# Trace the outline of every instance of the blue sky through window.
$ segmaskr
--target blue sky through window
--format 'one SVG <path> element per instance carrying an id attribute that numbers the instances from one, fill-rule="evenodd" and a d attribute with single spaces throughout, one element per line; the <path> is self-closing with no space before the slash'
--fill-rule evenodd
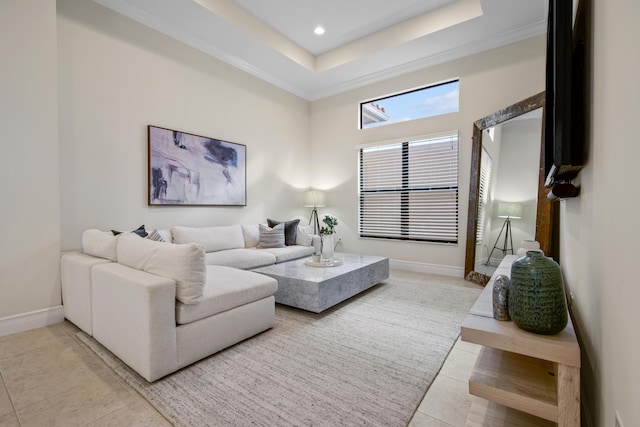
<path id="1" fill-rule="evenodd" d="M 365 119 L 366 113 L 361 111 L 362 117 L 362 128 L 366 128 L 422 118 L 451 113 L 459 111 L 459 80 L 450 82 L 388 97 L 361 104 L 361 110 L 373 107 L 383 112 L 389 119 L 377 119 L 380 121 L 369 121 Z"/>

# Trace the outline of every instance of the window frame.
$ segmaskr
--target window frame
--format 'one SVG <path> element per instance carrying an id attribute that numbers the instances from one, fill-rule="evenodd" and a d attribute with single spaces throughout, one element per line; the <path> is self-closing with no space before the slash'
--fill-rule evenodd
<path id="1" fill-rule="evenodd" d="M 458 91 L 460 86 L 460 77 L 456 77 L 450 79 L 406 90 L 385 95 L 360 102 L 358 106 L 358 130 L 364 130 L 374 128 L 380 126 L 384 126 L 408 121 L 412 121 L 426 118 L 435 117 L 442 115 L 455 113 L 459 112 L 459 94 L 458 97 L 458 110 L 454 112 L 449 112 L 426 116 L 418 117 L 414 119 L 402 121 L 392 121 L 388 123 L 383 123 L 378 125 L 365 127 L 363 122 L 365 115 L 363 111 L 365 105 L 372 104 L 376 102 L 400 96 L 407 95 L 420 91 L 432 88 L 435 88 L 456 82 L 458 83 Z"/>
<path id="2" fill-rule="evenodd" d="M 460 241 L 460 137 L 458 129 L 435 134 L 431 134 L 361 145 L 357 146 L 358 154 L 358 237 L 364 239 L 380 239 L 398 241 L 432 243 L 452 245 L 457 245 Z M 407 178 L 410 174 L 408 154 L 409 143 L 420 143 L 426 140 L 435 140 L 443 138 L 455 138 L 455 170 L 451 168 L 451 173 L 455 172 L 455 185 L 432 188 L 411 188 Z M 408 231 L 411 223 L 409 206 L 411 206 L 409 195 L 413 192 L 418 194 L 425 191 L 430 192 L 455 191 L 454 213 L 455 217 L 455 238 L 445 239 L 412 237 Z M 393 190 L 364 190 L 363 156 L 364 150 L 377 147 L 390 147 L 401 144 L 403 155 L 400 163 L 402 168 L 399 172 L 401 177 L 402 186 Z M 400 217 L 397 227 L 402 231 L 396 235 L 372 235 L 363 231 L 364 208 L 365 198 L 364 194 L 382 194 L 385 193 L 400 194 Z"/>

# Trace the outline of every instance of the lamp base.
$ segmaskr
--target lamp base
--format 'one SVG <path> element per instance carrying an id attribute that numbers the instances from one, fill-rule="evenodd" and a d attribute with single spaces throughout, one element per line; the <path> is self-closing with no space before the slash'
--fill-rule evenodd
<path id="1" fill-rule="evenodd" d="M 504 223 L 493 247 L 485 264 L 485 265 L 489 265 L 493 251 L 497 249 L 503 252 L 503 257 L 510 250 L 512 255 L 514 253 L 512 239 L 511 224 L 510 219 L 508 216 Z M 506 230 L 503 243 L 502 248 L 497 246 L 502 234 Z M 508 247 L 510 243 L 510 248 Z"/>
<path id="2" fill-rule="evenodd" d="M 320 229 L 318 215 L 316 207 L 314 207 L 311 213 L 311 214 L 308 225 L 311 225 L 313 222 L 314 228 L 314 234 L 318 234 Z"/>

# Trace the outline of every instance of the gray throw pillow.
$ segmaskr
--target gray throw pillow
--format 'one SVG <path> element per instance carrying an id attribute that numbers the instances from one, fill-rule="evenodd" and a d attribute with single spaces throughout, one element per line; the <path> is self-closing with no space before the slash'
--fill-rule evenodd
<path id="1" fill-rule="evenodd" d="M 285 247 L 285 236 L 284 232 L 285 228 L 283 223 L 280 223 L 272 228 L 259 223 L 259 230 L 260 234 L 259 241 L 257 247 L 260 248 L 280 248 Z"/>
<path id="2" fill-rule="evenodd" d="M 267 219 L 267 223 L 269 227 L 273 227 L 279 224 L 283 223 L 284 227 L 285 245 L 287 246 L 296 245 L 297 229 L 298 225 L 300 221 L 299 219 L 295 220 L 285 221 L 286 222 L 273 220 L 271 219 Z"/>

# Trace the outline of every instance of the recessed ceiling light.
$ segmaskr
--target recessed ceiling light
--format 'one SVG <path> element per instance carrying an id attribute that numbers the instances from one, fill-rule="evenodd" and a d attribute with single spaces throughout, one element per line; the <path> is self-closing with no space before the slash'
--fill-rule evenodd
<path id="1" fill-rule="evenodd" d="M 317 35 L 321 35 L 325 33 L 325 29 L 321 26 L 317 26 L 314 30 L 314 33 Z"/>

